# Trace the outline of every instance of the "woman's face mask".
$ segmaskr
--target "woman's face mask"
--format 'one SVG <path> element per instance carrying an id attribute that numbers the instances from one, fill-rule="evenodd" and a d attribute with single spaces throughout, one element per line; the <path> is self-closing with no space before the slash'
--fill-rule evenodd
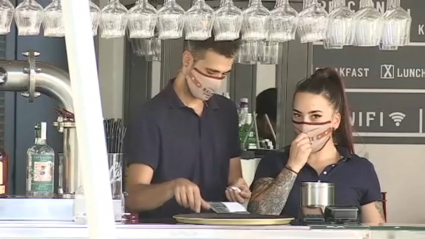
<path id="1" fill-rule="evenodd" d="M 332 135 L 333 129 L 331 121 L 324 122 L 320 123 L 300 122 L 293 121 L 294 127 L 297 134 L 304 133 L 308 135 L 312 144 L 312 152 L 314 153 L 319 151 L 324 148 L 326 144 L 330 139 Z"/>
<path id="2" fill-rule="evenodd" d="M 220 89 L 222 83 L 225 78 L 225 76 L 219 77 L 208 76 L 204 74 L 194 67 L 186 76 L 187 83 L 190 91 L 194 97 L 203 101 L 206 101 L 210 99 L 213 95 L 215 93 Z"/>

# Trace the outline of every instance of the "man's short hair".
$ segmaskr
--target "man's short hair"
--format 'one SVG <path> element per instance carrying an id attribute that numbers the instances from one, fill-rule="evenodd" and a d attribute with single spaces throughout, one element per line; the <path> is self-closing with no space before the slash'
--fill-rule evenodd
<path id="1" fill-rule="evenodd" d="M 205 53 L 209 50 L 224 56 L 228 58 L 232 58 L 236 56 L 241 44 L 240 38 L 233 41 L 214 41 L 214 33 L 212 36 L 206 40 L 202 41 L 194 41 L 190 40 L 185 42 L 184 49 L 192 53 L 192 54 L 197 61 L 205 57 Z"/>
<path id="2" fill-rule="evenodd" d="M 270 120 L 272 120 L 276 121 L 277 115 L 277 88 L 269 88 L 269 89 L 262 91 L 256 98 L 256 112 L 259 116 L 263 116 L 267 114 Z"/>

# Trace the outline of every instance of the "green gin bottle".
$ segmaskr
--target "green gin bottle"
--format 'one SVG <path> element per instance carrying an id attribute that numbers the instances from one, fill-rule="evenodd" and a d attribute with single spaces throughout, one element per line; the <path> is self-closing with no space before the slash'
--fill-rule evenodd
<path id="1" fill-rule="evenodd" d="M 53 148 L 46 144 L 47 132 L 47 126 L 46 122 L 40 122 L 35 127 L 35 145 L 28 149 L 27 154 L 27 169 L 26 194 L 28 197 L 47 198 L 53 197 L 54 193 L 54 164 L 55 154 Z"/>

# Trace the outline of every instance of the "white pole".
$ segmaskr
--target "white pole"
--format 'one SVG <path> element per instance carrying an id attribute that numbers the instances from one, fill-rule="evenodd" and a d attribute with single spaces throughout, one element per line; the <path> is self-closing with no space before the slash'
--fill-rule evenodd
<path id="1" fill-rule="evenodd" d="M 78 156 L 82 167 L 84 191 L 86 200 L 87 219 L 90 237 L 92 239 L 115 239 L 116 236 L 111 189 L 109 181 L 107 153 L 104 133 L 101 102 L 96 62 L 94 43 L 91 26 L 91 20 L 88 0 L 62 0 L 63 19 L 65 27 L 65 34 L 67 54 L 72 89 L 79 151 Z"/>

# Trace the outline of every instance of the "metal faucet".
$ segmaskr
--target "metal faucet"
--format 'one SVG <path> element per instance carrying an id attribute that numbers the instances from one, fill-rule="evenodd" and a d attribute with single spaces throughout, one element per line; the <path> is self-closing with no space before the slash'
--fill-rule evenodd
<path id="1" fill-rule="evenodd" d="M 73 113 L 73 105 L 72 92 L 69 74 L 55 66 L 50 64 L 36 61 L 36 57 L 41 54 L 34 51 L 27 51 L 22 54 L 27 57 L 27 61 L 16 61 L 0 60 L 0 91 L 8 91 L 21 92 L 21 95 L 28 98 L 31 103 L 36 98 L 43 94 L 57 101 L 60 106 Z M 65 159 L 64 163 L 63 190 L 65 197 L 72 195 L 81 183 L 81 177 L 79 171 L 77 143 L 75 124 L 64 121 L 60 116 L 55 125 L 64 137 L 63 143 L 64 143 L 63 151 Z"/>

